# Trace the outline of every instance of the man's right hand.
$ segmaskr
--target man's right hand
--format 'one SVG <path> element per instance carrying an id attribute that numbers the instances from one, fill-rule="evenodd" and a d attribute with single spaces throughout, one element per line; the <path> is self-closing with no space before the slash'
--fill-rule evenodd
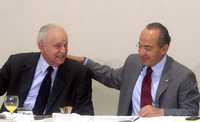
<path id="1" fill-rule="evenodd" d="M 164 116 L 164 110 L 159 108 L 156 108 L 150 105 L 148 105 L 144 106 L 141 110 L 140 109 L 139 116 L 144 117 L 149 117 L 160 116 Z"/>

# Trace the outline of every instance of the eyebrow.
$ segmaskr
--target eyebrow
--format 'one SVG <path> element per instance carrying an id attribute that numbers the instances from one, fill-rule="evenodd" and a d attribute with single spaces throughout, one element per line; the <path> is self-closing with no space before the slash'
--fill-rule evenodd
<path id="1" fill-rule="evenodd" d="M 148 48 L 149 46 L 151 49 L 152 45 L 143 45 L 139 43 L 138 45 L 140 48 L 140 46 Z"/>

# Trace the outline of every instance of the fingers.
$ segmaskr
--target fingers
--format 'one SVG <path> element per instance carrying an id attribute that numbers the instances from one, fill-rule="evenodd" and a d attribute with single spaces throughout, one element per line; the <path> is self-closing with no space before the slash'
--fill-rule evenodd
<path id="1" fill-rule="evenodd" d="M 139 113 L 139 116 L 144 117 L 150 116 L 149 115 L 152 110 L 151 111 L 152 107 L 151 105 L 146 105 L 148 106 L 144 106 L 143 109 L 142 107 Z"/>
<path id="2" fill-rule="evenodd" d="M 143 109 L 142 107 L 139 113 L 139 116 L 144 117 L 148 117 L 159 116 L 163 116 L 164 114 L 164 110 L 162 109 L 156 108 L 150 105 L 146 105 L 148 106 L 144 106 Z"/>
<path id="3" fill-rule="evenodd" d="M 73 60 L 77 61 L 81 63 L 83 63 L 85 58 L 80 56 L 67 55 L 67 58 Z"/>

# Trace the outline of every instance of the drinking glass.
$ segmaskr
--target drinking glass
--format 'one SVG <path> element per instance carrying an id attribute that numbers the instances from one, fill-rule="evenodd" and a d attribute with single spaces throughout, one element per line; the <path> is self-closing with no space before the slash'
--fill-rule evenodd
<path id="1" fill-rule="evenodd" d="M 64 106 L 59 108 L 61 113 L 62 113 L 65 117 L 65 121 L 68 122 L 72 122 L 71 118 L 72 120 L 71 115 L 71 114 L 73 107 L 71 106 Z M 64 115 L 64 114 L 65 114 L 66 115 Z"/>
<path id="2" fill-rule="evenodd" d="M 59 108 L 61 113 L 70 114 L 71 114 L 72 108 L 72 106 L 63 106 L 65 107 L 61 107 Z"/>
<path id="3" fill-rule="evenodd" d="M 15 119 L 14 118 L 12 114 L 13 114 L 13 113 L 17 108 L 19 103 L 19 99 L 18 96 L 8 95 L 9 96 L 5 96 L 4 103 L 5 108 L 11 113 L 11 116 L 7 119 L 11 120 Z"/>

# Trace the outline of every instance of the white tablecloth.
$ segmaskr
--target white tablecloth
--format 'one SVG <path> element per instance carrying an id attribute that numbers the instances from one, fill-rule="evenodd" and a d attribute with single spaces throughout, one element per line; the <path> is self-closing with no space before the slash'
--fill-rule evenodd
<path id="1" fill-rule="evenodd" d="M 48 118 L 40 120 L 34 120 L 34 119 L 33 115 L 19 114 L 14 113 L 13 116 L 14 117 L 16 122 L 130 122 L 130 120 L 133 120 L 137 117 L 133 116 L 82 116 L 74 113 L 70 114 L 66 114 L 56 113 L 53 114 L 52 118 Z M 190 122 L 185 120 L 186 117 L 162 116 L 161 117 L 157 117 L 143 118 L 140 117 L 140 118 L 135 121 L 137 122 Z M 6 113 L 1 113 L 7 116 L 8 118 L 10 117 L 10 113 Z M 0 122 L 6 122 L 8 121 L 4 119 L 0 119 Z M 196 122 L 200 122 L 200 121 L 194 121 Z"/>

